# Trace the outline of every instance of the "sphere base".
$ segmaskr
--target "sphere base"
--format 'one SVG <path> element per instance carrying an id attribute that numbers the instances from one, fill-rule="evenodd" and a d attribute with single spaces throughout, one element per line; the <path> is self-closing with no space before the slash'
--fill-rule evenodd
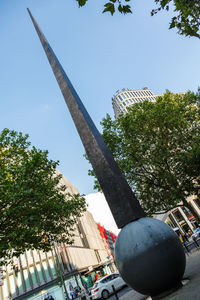
<path id="1" fill-rule="evenodd" d="M 142 218 L 128 224 L 124 227 L 122 229 L 116 241 L 115 248 L 115 263 L 121 275 L 125 282 L 138 292 L 145 295 L 149 295 L 155 299 L 155 297 L 180 286 L 181 280 L 184 273 L 186 261 L 184 250 L 178 237 L 174 231 L 165 223 L 152 218 Z"/>

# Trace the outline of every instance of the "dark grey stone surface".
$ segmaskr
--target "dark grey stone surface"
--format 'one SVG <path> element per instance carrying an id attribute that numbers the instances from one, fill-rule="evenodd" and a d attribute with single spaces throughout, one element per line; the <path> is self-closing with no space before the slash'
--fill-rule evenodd
<path id="1" fill-rule="evenodd" d="M 179 287 L 185 268 L 185 262 L 186 262 L 184 250 L 178 237 L 174 231 L 169 226 L 163 222 L 152 218 L 141 218 L 138 220 L 130 223 L 123 228 L 119 234 L 115 246 L 115 262 L 118 269 L 125 282 L 129 284 L 133 289 L 142 294 L 155 296 L 172 289 Z"/>
<path id="2" fill-rule="evenodd" d="M 95 172 L 117 225 L 120 228 L 132 221 L 145 216 L 144 212 L 126 180 L 115 161 L 112 155 L 107 147 L 80 99 L 67 76 L 53 51 L 29 10 L 28 11 L 39 37 L 48 59 L 58 83 L 64 98 L 72 117 L 87 154 Z"/>

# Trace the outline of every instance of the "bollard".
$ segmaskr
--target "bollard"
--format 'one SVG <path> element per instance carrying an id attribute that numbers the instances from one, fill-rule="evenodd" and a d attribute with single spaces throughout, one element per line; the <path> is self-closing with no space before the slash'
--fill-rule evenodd
<path id="1" fill-rule="evenodd" d="M 115 296 L 115 299 L 118 300 L 119 300 L 119 298 L 115 289 L 114 285 L 112 285 L 113 292 Z"/>

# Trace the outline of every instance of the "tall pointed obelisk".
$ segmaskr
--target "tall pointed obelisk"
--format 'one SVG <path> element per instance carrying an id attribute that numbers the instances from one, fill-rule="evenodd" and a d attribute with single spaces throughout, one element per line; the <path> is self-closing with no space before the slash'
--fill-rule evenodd
<path id="1" fill-rule="evenodd" d="M 92 165 L 113 215 L 118 227 L 121 228 L 131 221 L 145 216 L 144 212 L 115 161 L 90 117 L 76 92 L 62 67 L 49 44 L 36 22 L 31 13 L 30 10 L 28 10 L 34 25 L 51 66 L 58 83 L 77 129 L 89 159 Z"/>
<path id="2" fill-rule="evenodd" d="M 147 294 L 153 297 L 179 287 L 185 268 L 185 256 L 183 248 L 178 237 L 170 227 L 163 222 L 149 218 L 144 218 L 144 212 L 108 149 L 67 76 L 46 39 L 29 11 L 32 20 L 53 71 L 61 90 L 85 149 L 105 196 L 118 227 L 122 229 L 117 239 L 115 247 L 115 262 L 124 280 L 137 291 L 143 294 Z"/>

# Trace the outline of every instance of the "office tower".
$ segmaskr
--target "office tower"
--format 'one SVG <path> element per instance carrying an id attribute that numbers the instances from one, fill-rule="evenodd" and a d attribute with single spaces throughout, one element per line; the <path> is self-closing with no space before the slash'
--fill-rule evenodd
<path id="1" fill-rule="evenodd" d="M 143 87 L 145 88 L 139 90 L 123 89 L 120 91 L 118 90 L 115 94 L 112 99 L 112 105 L 114 110 L 115 118 L 119 118 L 118 117 L 121 113 L 124 114 L 128 111 L 127 108 L 131 106 L 135 103 L 146 100 L 155 101 L 156 97 L 161 96 L 159 95 L 155 95 L 151 90 L 146 87 Z"/>

